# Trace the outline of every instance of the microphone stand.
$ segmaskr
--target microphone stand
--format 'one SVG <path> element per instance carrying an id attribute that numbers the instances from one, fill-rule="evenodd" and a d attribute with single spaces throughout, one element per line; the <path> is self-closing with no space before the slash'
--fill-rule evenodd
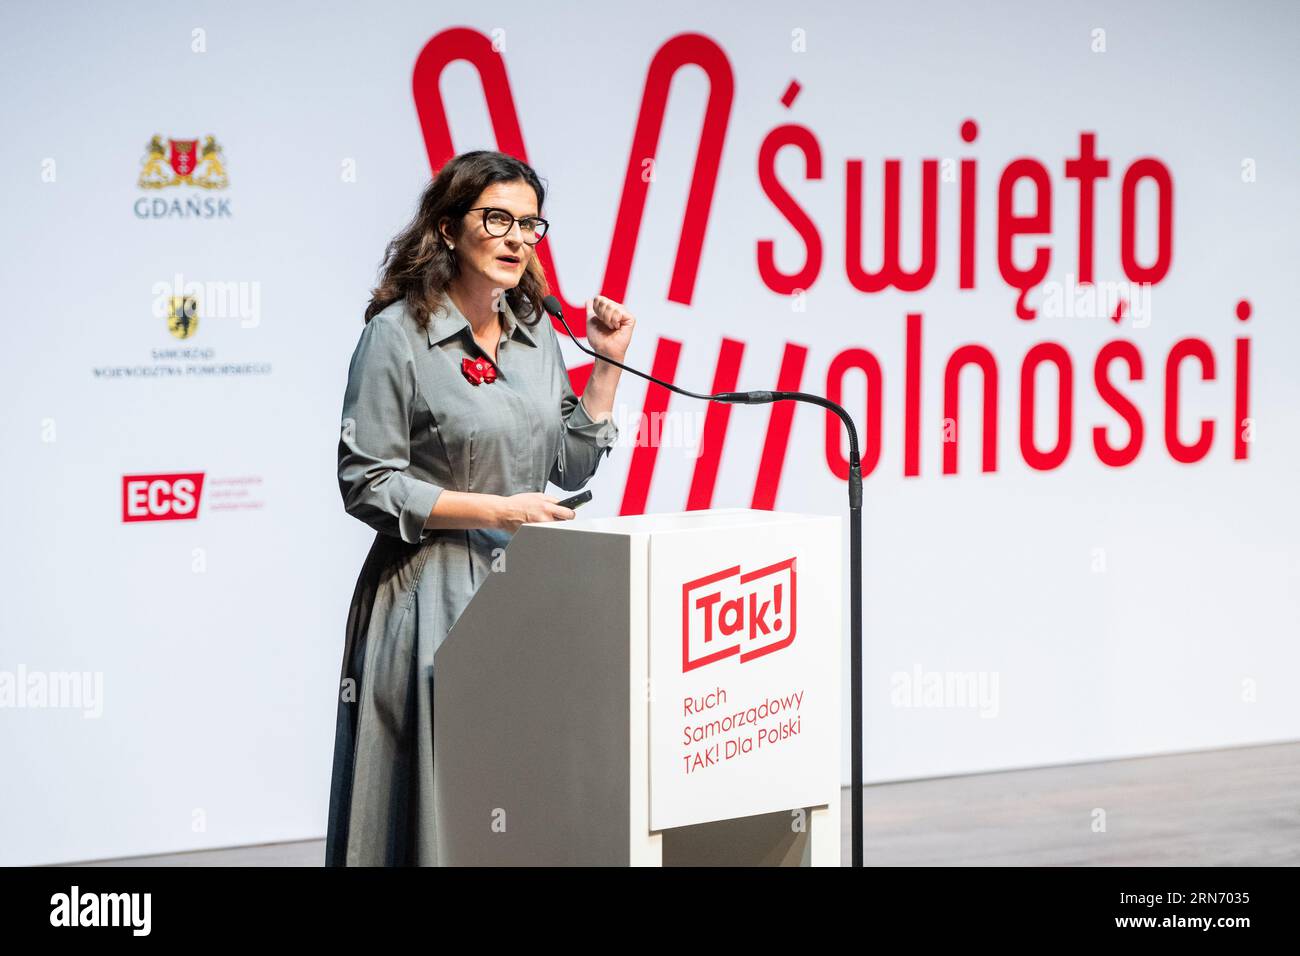
<path id="1" fill-rule="evenodd" d="M 546 312 L 560 320 L 569 336 L 583 352 L 677 393 L 702 400 L 738 404 L 764 404 L 779 401 L 805 401 L 835 412 L 847 429 L 850 447 L 848 485 L 850 520 L 851 730 L 852 867 L 863 867 L 863 797 L 861 575 L 861 527 L 862 481 L 857 433 L 852 419 L 843 407 L 821 396 L 809 393 L 785 391 L 754 391 L 707 394 L 696 393 L 659 379 L 596 352 L 581 343 L 565 321 L 559 300 L 554 296 L 546 296 L 542 303 Z"/>

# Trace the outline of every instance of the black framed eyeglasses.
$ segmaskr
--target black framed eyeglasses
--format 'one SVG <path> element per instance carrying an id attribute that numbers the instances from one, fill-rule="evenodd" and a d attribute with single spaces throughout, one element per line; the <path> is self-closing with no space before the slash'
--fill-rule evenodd
<path id="1" fill-rule="evenodd" d="M 495 207 L 476 207 L 466 212 L 483 211 L 483 227 L 490 236 L 501 238 L 507 235 L 513 227 L 515 222 L 519 223 L 524 243 L 535 245 L 545 236 L 549 226 L 548 221 L 539 217 L 530 217 L 516 218 L 507 210 Z"/>

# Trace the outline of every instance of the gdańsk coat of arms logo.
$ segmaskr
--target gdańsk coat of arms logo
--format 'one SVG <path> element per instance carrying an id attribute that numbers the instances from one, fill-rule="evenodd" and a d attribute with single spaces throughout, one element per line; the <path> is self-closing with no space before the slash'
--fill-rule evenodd
<path id="1" fill-rule="evenodd" d="M 229 185 L 222 148 L 211 135 L 204 138 L 201 145 L 198 139 L 164 139 L 159 135 L 153 135 L 147 146 L 138 183 L 140 188 L 157 189 L 182 185 L 210 189 L 224 189 Z"/>

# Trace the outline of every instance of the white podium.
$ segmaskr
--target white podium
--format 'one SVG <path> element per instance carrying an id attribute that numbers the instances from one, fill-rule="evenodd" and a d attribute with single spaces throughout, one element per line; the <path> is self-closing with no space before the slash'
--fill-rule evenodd
<path id="1" fill-rule="evenodd" d="M 744 509 L 716 510 L 524 524 L 436 653 L 434 740 L 441 862 L 447 865 L 840 865 L 841 590 L 841 518 Z"/>

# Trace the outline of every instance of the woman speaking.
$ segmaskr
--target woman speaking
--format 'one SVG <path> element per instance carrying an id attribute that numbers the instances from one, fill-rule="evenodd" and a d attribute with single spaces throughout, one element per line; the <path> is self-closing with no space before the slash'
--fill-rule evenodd
<path id="1" fill-rule="evenodd" d="M 545 191 L 533 168 L 500 152 L 474 151 L 453 158 L 425 188 L 413 221 L 390 243 L 351 363 L 343 403 L 337 474 L 346 511 L 377 531 L 355 589 L 347 621 L 328 820 L 326 866 L 439 864 L 433 776 L 434 653 L 522 523 L 572 519 L 575 513 L 544 492 L 547 482 L 575 491 L 588 481 L 619 435 L 611 416 L 620 368 L 598 359 L 580 400 L 570 385 L 555 331 L 540 304 L 549 290 L 534 251 L 549 229 L 542 215 Z M 622 362 L 636 322 L 618 303 L 596 296 L 586 332 L 593 350 Z"/>

